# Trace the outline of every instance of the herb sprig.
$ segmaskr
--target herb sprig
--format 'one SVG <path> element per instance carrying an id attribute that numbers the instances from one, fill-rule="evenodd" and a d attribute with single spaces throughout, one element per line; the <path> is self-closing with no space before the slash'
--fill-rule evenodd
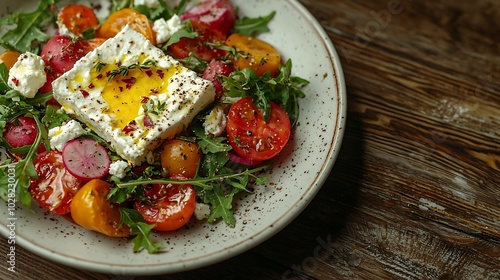
<path id="1" fill-rule="evenodd" d="M 298 98 L 302 98 L 306 95 L 300 89 L 310 82 L 302 78 L 291 75 L 292 63 L 289 58 L 284 65 L 280 65 L 279 70 L 279 74 L 276 78 L 272 78 L 268 72 L 261 76 L 259 76 L 252 70 L 248 68 L 238 71 L 233 72 L 227 77 L 222 76 L 224 89 L 227 89 L 227 96 L 232 97 L 252 97 L 254 104 L 262 111 L 266 122 L 269 118 L 270 112 L 270 101 L 275 102 L 281 105 L 290 117 L 291 125 L 294 126 L 297 122 L 299 115 L 299 109 Z"/>
<path id="2" fill-rule="evenodd" d="M 126 76 L 128 75 L 130 70 L 139 68 L 140 69 L 149 69 L 156 66 L 156 62 L 153 60 L 149 60 L 149 59 L 144 61 L 144 62 L 140 64 L 138 63 L 134 63 L 127 66 L 121 66 L 107 73 L 108 77 L 108 80 L 110 80 L 117 76 L 117 75 Z M 96 70 L 103 67 L 103 63 L 100 62 L 96 64 Z"/>
<path id="3" fill-rule="evenodd" d="M 147 224 L 141 214 L 135 210 L 130 208 L 120 207 L 119 210 L 121 218 L 120 225 L 121 226 L 124 224 L 129 226 L 132 235 L 136 235 L 132 240 L 134 246 L 133 248 L 134 252 L 138 252 L 143 249 L 146 249 L 150 254 L 157 253 L 163 247 L 162 243 L 156 242 L 153 241 L 150 236 L 152 230 L 156 225 L 151 225 Z"/>

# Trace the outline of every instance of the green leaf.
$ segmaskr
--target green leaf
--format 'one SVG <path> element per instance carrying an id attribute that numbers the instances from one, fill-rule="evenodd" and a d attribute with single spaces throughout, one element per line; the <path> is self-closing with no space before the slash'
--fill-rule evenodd
<path id="1" fill-rule="evenodd" d="M 200 140 L 198 144 L 205 155 L 206 154 L 211 153 L 228 152 L 233 148 L 229 144 L 223 143 L 228 139 L 224 137 L 214 137 L 212 138 L 207 135 L 201 125 L 196 125 L 192 127 L 195 134 Z"/>
<path id="2" fill-rule="evenodd" d="M 214 190 L 206 193 L 204 198 L 206 203 L 211 204 L 211 212 L 207 220 L 209 222 L 214 222 L 219 219 L 222 218 L 227 225 L 231 227 L 235 227 L 236 221 L 232 207 L 232 203 L 235 192 L 231 192 L 226 195 L 220 187 L 212 189 Z"/>
<path id="3" fill-rule="evenodd" d="M 227 152 L 221 152 L 217 153 L 209 153 L 204 155 L 199 172 L 201 174 L 208 177 L 213 176 L 215 176 L 226 164 L 229 160 L 229 157 Z"/>
<path id="4" fill-rule="evenodd" d="M 111 7 L 110 11 L 113 12 L 126 8 L 133 8 L 134 1 L 132 0 L 111 0 Z"/>
<path id="5" fill-rule="evenodd" d="M 236 71 L 232 73 L 227 77 L 222 76 L 222 85 L 227 90 L 226 95 L 230 97 L 252 97 L 253 102 L 262 113 L 266 121 L 269 121 L 270 107 L 270 102 L 274 102 L 280 105 L 287 113 L 290 119 L 292 127 L 296 124 L 299 114 L 299 108 L 298 99 L 305 96 L 301 89 L 309 82 L 301 77 L 291 76 L 292 66 L 290 58 L 284 65 L 280 65 L 278 77 L 272 78 L 269 73 L 259 76 L 252 70 L 247 68 L 240 71 Z"/>
<path id="6" fill-rule="evenodd" d="M 135 195 L 136 191 L 137 191 L 138 185 L 130 185 L 132 186 L 122 187 L 124 188 L 117 187 L 113 187 L 110 191 L 107 198 L 109 201 L 120 204 L 128 200 Z"/>
<path id="7" fill-rule="evenodd" d="M 244 34 L 250 36 L 254 36 L 259 33 L 262 33 L 270 31 L 267 25 L 272 20 L 276 13 L 275 10 L 268 15 L 264 17 L 251 18 L 245 17 L 235 23 L 234 29 L 234 33 Z"/>
<path id="8" fill-rule="evenodd" d="M 58 106 L 50 105 L 46 107 L 45 114 L 42 118 L 42 122 L 50 131 L 50 129 L 59 126 L 72 119 L 62 110 L 60 110 Z"/>
<path id="9" fill-rule="evenodd" d="M 171 45 L 180 41 L 181 38 L 194 38 L 198 35 L 197 34 L 196 32 L 191 30 L 188 28 L 183 28 L 177 31 L 173 34 L 171 36 L 169 39 L 162 47 L 164 50 L 170 46 Z"/>
<path id="10" fill-rule="evenodd" d="M 55 23 L 55 16 L 51 9 L 51 7 L 59 0 L 41 0 L 38 7 L 35 11 L 28 13 L 23 13 L 17 12 L 0 19 L 0 26 L 9 25 L 16 25 L 13 29 L 8 30 L 0 39 L 0 43 L 4 48 L 9 49 L 16 50 L 22 53 L 29 51 L 37 54 L 39 49 L 39 45 L 47 40 L 51 37 L 43 31 L 44 29 L 50 25 Z"/>
<path id="11" fill-rule="evenodd" d="M 9 71 L 4 63 L 0 63 L 0 92 L 5 92 L 9 90 L 10 90 L 10 87 L 8 85 L 8 83 Z"/>
<path id="12" fill-rule="evenodd" d="M 161 243 L 153 241 L 150 236 L 151 232 L 155 225 L 149 225 L 145 223 L 144 219 L 140 213 L 133 209 L 125 208 L 120 206 L 119 210 L 121 217 L 120 226 L 124 224 L 130 227 L 131 234 L 136 235 L 132 240 L 134 247 L 134 252 L 138 252 L 145 248 L 150 254 L 159 252 L 162 247 Z"/>

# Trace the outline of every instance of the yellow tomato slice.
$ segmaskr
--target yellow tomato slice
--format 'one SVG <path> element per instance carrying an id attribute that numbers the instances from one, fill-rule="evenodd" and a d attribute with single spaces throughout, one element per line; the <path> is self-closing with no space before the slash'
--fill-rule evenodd
<path id="1" fill-rule="evenodd" d="M 245 35 L 235 33 L 230 35 L 226 41 L 226 45 L 236 48 L 236 50 L 241 52 L 247 57 L 238 57 L 234 63 L 235 67 L 240 70 L 246 68 L 252 69 L 260 76 L 269 71 L 272 77 L 276 77 L 281 61 L 281 57 L 279 52 L 271 45 L 257 38 Z"/>
<path id="2" fill-rule="evenodd" d="M 108 201 L 106 198 L 110 190 L 110 185 L 105 181 L 98 179 L 93 179 L 85 184 L 74 196 L 70 206 L 71 211 L 71 215 L 75 223 L 87 229 L 96 231 L 112 237 L 125 237 L 130 235 L 130 228 L 125 225 L 120 226 L 120 214 L 117 206 Z"/>

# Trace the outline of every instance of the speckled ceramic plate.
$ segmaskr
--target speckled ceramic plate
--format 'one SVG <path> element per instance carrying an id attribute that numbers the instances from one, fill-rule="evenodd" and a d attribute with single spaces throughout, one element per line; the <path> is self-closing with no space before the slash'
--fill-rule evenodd
<path id="1" fill-rule="evenodd" d="M 186 228 L 175 232 L 156 234 L 152 237 L 166 244 L 166 253 L 151 255 L 146 252 L 133 253 L 131 242 L 126 239 L 114 239 L 80 228 L 60 217 L 49 214 L 40 209 L 30 212 L 21 207 L 16 210 L 15 233 L 17 244 L 47 259 L 77 268 L 119 275 L 127 274 L 142 275 L 168 273 L 193 269 L 215 263 L 237 255 L 259 244 L 274 235 L 292 221 L 311 201 L 326 179 L 334 163 L 340 148 L 345 123 L 346 107 L 346 95 L 342 69 L 338 56 L 331 42 L 319 24 L 299 2 L 290 0 L 254 1 L 234 0 L 241 15 L 250 17 L 263 16 L 274 10 L 278 12 L 269 27 L 272 31 L 260 37 L 278 48 L 285 59 L 292 58 L 294 75 L 308 79 L 310 83 L 305 90 L 307 97 L 300 100 L 301 109 L 299 122 L 291 140 L 269 174 L 270 182 L 264 186 L 256 187 L 255 192 L 241 197 L 236 201 L 235 210 L 237 221 L 236 228 L 229 228 L 223 223 L 211 225 L 204 222 L 191 221 Z M 7 227 L 7 206 L 2 202 L 1 207 L 0 232 L 6 237 L 10 233 Z M 10 1 L 1 1 L 0 14 L 20 10 Z M 28 1 L 23 1 L 23 10 L 30 11 Z"/>

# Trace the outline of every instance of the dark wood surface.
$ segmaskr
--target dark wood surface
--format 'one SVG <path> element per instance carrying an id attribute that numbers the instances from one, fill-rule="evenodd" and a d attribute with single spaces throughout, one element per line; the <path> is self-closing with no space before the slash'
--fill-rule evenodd
<path id="1" fill-rule="evenodd" d="M 417 1 L 413 0 L 301 0 L 302 4 L 314 15 L 328 33 L 341 58 L 347 86 L 348 116 L 343 147 L 329 178 L 314 200 L 298 218 L 271 239 L 241 255 L 211 266 L 183 273 L 161 276 L 156 279 L 456 279 L 500 279 L 500 1 L 494 0 L 457 1 L 451 0 Z M 0 269 L 0 279 L 146 279 L 146 277 L 125 277 L 81 271 L 42 259 L 22 248 L 18 248 L 16 275 Z M 7 242 L 3 238 L 0 243 L 3 252 L 7 251 Z"/>

